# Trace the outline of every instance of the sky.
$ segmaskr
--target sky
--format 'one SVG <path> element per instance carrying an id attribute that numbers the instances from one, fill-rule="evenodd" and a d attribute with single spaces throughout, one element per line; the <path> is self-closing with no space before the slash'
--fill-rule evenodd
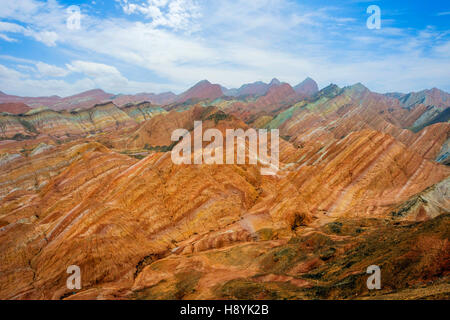
<path id="1" fill-rule="evenodd" d="M 24 96 L 66 96 L 97 88 L 116 94 L 132 94 L 140 92 L 158 93 L 168 91 L 179 93 L 203 79 L 231 88 L 255 81 L 269 82 L 273 78 L 295 85 L 307 77 L 315 79 L 321 88 L 333 82 L 341 87 L 361 82 L 374 92 L 408 92 L 437 87 L 450 93 L 450 1 L 434 0 L 421 1 L 313 0 L 109 0 L 81 1 L 59 0 L 0 0 L 0 92 Z M 370 5 L 376 5 L 380 10 L 380 28 L 371 28 L 373 11 L 366 12 Z"/>

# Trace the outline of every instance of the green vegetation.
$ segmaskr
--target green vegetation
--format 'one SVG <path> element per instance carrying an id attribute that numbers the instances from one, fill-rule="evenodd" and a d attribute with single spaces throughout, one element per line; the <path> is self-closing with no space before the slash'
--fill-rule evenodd
<path id="1" fill-rule="evenodd" d="M 168 280 L 163 280 L 159 282 L 155 285 L 149 287 L 135 292 L 132 298 L 140 300 L 153 300 L 157 299 L 174 300 L 178 300 L 182 299 L 186 296 L 195 292 L 195 288 L 198 282 L 201 278 L 203 274 L 197 271 L 189 271 L 185 272 L 180 272 L 175 275 L 174 279 Z"/>
<path id="2" fill-rule="evenodd" d="M 231 116 L 221 111 L 219 111 L 207 117 L 205 120 L 214 120 L 215 124 L 216 124 L 220 121 L 224 120 L 228 120 L 231 119 Z"/>
<path id="3" fill-rule="evenodd" d="M 172 144 L 164 146 L 151 146 L 147 143 L 145 144 L 144 149 L 146 150 L 158 152 L 168 152 L 172 150 L 174 146 L 179 142 L 177 141 L 176 141 L 172 143 Z"/>
<path id="4" fill-rule="evenodd" d="M 26 131 L 31 132 L 37 134 L 39 133 L 37 129 L 34 126 L 34 125 L 27 121 L 21 118 L 18 118 L 18 120 L 21 124 L 26 130 Z"/>
<path id="5" fill-rule="evenodd" d="M 250 300 L 268 299 L 275 300 L 298 299 L 299 297 L 300 289 L 296 286 L 292 284 L 283 282 L 266 282 L 262 283 L 250 280 L 251 279 L 236 279 L 227 282 L 221 287 L 216 289 L 216 293 L 222 298 L 227 299 Z"/>
<path id="6" fill-rule="evenodd" d="M 11 138 L 14 140 L 20 141 L 32 139 L 33 138 L 32 136 L 24 135 L 22 133 L 18 133 L 16 134 Z"/>

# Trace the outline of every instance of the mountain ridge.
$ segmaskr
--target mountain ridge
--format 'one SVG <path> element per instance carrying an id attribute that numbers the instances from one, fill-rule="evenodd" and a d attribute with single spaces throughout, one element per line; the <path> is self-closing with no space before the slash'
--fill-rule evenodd
<path id="1" fill-rule="evenodd" d="M 240 88 L 228 89 L 218 84 L 213 84 L 207 80 L 200 81 L 185 91 L 177 95 L 169 91 L 156 94 L 143 92 L 134 94 L 114 94 L 108 93 L 100 89 L 93 89 L 65 97 L 54 96 L 38 97 L 24 97 L 11 95 L 1 92 L 0 97 L 0 103 L 23 103 L 32 108 L 40 107 L 44 106 L 56 110 L 67 110 L 79 108 L 87 108 L 97 103 L 101 103 L 111 101 L 120 106 L 130 103 L 138 103 L 146 101 L 160 105 L 166 105 L 177 102 L 182 103 L 188 100 L 193 99 L 201 100 L 208 99 L 214 100 L 222 96 L 239 97 L 252 96 L 265 96 L 271 87 L 278 86 L 282 84 L 277 78 L 273 78 L 269 83 L 258 81 L 251 83 L 243 84 Z M 434 106 L 441 111 L 450 105 L 450 94 L 437 88 L 423 90 L 418 92 L 402 93 L 384 93 L 385 96 L 399 100 L 402 105 L 406 108 L 413 108 L 421 104 Z M 318 93 L 319 89 L 317 84 L 312 78 L 309 77 L 292 87 L 301 97 L 309 97 Z M 362 86 L 367 89 L 360 83 L 343 88 L 351 88 L 357 86 Z M 428 122 L 433 119 L 427 119 Z"/>

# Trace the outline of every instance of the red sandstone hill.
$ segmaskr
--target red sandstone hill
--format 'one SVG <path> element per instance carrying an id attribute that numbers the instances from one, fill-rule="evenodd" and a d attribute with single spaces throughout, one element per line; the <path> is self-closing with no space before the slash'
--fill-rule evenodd
<path id="1" fill-rule="evenodd" d="M 46 107 L 55 110 L 62 110 L 85 109 L 93 107 L 94 105 L 111 101 L 120 106 L 130 103 L 138 103 L 146 101 L 156 104 L 162 105 L 174 102 L 176 97 L 176 95 L 170 92 L 158 94 L 148 93 L 141 93 L 133 95 L 115 95 L 105 92 L 100 89 L 94 89 L 70 96 L 62 98 L 58 96 L 44 97 L 23 97 L 8 95 L 4 93 L 0 94 L 0 103 L 23 103 L 33 108 Z"/>
<path id="2" fill-rule="evenodd" d="M 5 112 L 13 114 L 22 114 L 27 112 L 32 109 L 24 103 L 16 102 L 17 103 L 12 102 L 10 103 L 0 103 L 0 112 Z"/>
<path id="3" fill-rule="evenodd" d="M 67 110 L 79 108 L 88 108 L 93 106 L 93 105 L 105 102 L 111 98 L 112 94 L 104 92 L 104 91 L 99 89 L 90 90 L 85 92 L 61 99 L 62 100 L 51 106 L 52 109 L 57 110 Z"/>
<path id="4" fill-rule="evenodd" d="M 22 97 L 4 94 L 0 95 L 0 103 L 19 102 L 24 103 L 33 108 L 42 107 L 46 107 L 55 110 L 68 110 L 78 108 L 88 108 L 93 106 L 96 104 L 104 102 L 109 99 L 112 95 L 99 89 L 94 89 L 71 96 L 63 98 L 58 96 L 42 97 Z"/>
<path id="5" fill-rule="evenodd" d="M 221 86 L 217 84 L 211 84 L 208 80 L 204 80 L 199 82 L 184 93 L 180 94 L 176 100 L 178 103 L 185 102 L 191 99 L 215 99 L 221 97 L 223 94 Z"/>
<path id="6" fill-rule="evenodd" d="M 54 104 L 61 100 L 62 98 L 58 96 L 40 97 L 24 97 L 12 95 L 9 95 L 2 92 L 0 95 L 0 103 L 24 103 L 33 108 L 38 107 L 45 106 L 49 106 Z"/>

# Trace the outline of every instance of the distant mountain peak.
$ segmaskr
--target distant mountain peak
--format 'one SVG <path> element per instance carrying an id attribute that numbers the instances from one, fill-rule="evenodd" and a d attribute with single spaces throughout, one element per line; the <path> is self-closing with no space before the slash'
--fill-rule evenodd
<path id="1" fill-rule="evenodd" d="M 281 83 L 277 78 L 273 78 L 269 84 L 271 86 L 276 85 L 280 85 Z"/>
<path id="2" fill-rule="evenodd" d="M 93 89 L 76 94 L 69 97 L 63 98 L 65 99 L 69 98 L 86 97 L 100 97 L 105 99 L 113 96 L 113 94 L 107 93 L 101 89 L 96 88 L 98 89 Z"/>
<path id="3" fill-rule="evenodd" d="M 319 90 L 317 83 L 312 79 L 312 78 L 308 77 L 307 78 L 297 85 L 292 88 L 296 91 L 296 93 L 303 95 L 310 96 L 318 92 Z"/>
<path id="4" fill-rule="evenodd" d="M 371 91 L 361 83 L 359 82 L 355 84 L 347 87 L 344 89 L 347 89 L 353 92 L 357 92 L 362 93 L 360 92 Z"/>
<path id="5" fill-rule="evenodd" d="M 94 88 L 96 89 L 93 89 L 85 91 L 86 92 L 93 93 L 97 92 L 101 93 L 105 93 L 105 91 L 99 88 Z"/>
<path id="6" fill-rule="evenodd" d="M 342 89 L 338 86 L 335 84 L 332 83 L 330 84 L 319 91 L 314 95 L 317 98 L 326 97 L 331 98 L 341 93 L 343 89 Z"/>
<path id="7" fill-rule="evenodd" d="M 438 88 L 434 87 L 430 89 L 427 91 L 431 94 L 441 94 L 448 95 L 448 93 Z"/>
<path id="8" fill-rule="evenodd" d="M 266 94 L 266 96 L 276 93 L 280 93 L 288 95 L 295 93 L 294 89 L 292 88 L 290 84 L 286 83 L 282 83 L 279 85 L 275 86 L 271 86 L 268 90 Z"/>
<path id="9" fill-rule="evenodd" d="M 203 80 L 202 80 L 196 83 L 194 86 L 201 85 L 210 85 L 211 83 L 211 82 L 205 79 Z"/>

